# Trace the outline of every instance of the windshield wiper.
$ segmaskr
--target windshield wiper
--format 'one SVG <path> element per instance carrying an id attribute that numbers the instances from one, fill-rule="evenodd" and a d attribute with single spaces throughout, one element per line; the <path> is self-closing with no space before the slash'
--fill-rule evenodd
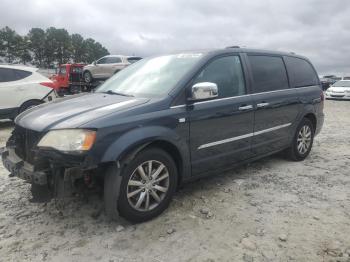
<path id="1" fill-rule="evenodd" d="M 109 90 L 102 93 L 112 94 L 124 96 L 129 97 L 133 97 L 133 95 L 123 93 L 112 91 L 114 90 Z"/>

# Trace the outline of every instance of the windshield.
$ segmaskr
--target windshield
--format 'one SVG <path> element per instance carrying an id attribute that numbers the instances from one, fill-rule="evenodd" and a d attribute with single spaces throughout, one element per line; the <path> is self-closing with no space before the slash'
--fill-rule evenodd
<path id="1" fill-rule="evenodd" d="M 350 87 L 350 81 L 339 81 L 335 83 L 331 86 L 336 87 Z"/>
<path id="2" fill-rule="evenodd" d="M 199 53 L 193 54 L 186 53 L 184 54 L 168 55 L 143 59 L 129 66 L 116 74 L 99 87 L 95 92 L 102 92 L 144 97 L 162 97 L 169 93 L 170 90 L 174 88 L 181 78 L 199 61 L 203 54 Z"/>

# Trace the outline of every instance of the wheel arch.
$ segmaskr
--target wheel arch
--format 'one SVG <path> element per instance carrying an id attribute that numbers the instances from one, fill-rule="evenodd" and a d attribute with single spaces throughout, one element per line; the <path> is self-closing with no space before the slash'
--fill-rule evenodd
<path id="1" fill-rule="evenodd" d="M 317 119 L 315 114 L 313 113 L 308 113 L 306 114 L 305 114 L 303 118 L 307 118 L 308 119 L 312 122 L 314 130 L 314 132 L 316 131 L 317 123 Z"/>
<path id="2" fill-rule="evenodd" d="M 36 98 L 34 99 L 30 99 L 25 101 L 19 106 L 18 111 L 19 113 L 21 109 L 26 103 L 35 102 L 40 104 L 44 103 L 44 101 L 40 99 Z"/>
<path id="3" fill-rule="evenodd" d="M 185 141 L 184 141 L 172 130 L 162 127 L 149 127 L 145 128 L 140 128 L 123 135 L 110 145 L 103 155 L 101 161 L 102 163 L 111 162 L 116 162 L 120 165 L 126 164 L 134 158 L 136 154 L 146 148 L 152 147 L 156 147 L 161 149 L 168 153 L 175 161 L 178 171 L 178 179 L 179 183 L 189 177 L 191 172 L 190 165 L 189 149 Z"/>

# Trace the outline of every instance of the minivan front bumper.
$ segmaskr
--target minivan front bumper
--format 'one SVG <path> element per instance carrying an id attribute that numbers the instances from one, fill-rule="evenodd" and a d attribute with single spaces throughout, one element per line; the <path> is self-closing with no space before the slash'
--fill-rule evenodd
<path id="1" fill-rule="evenodd" d="M 30 183 L 34 183 L 39 185 L 43 185 L 47 184 L 47 173 L 44 171 L 36 171 L 34 166 L 27 162 L 23 160 L 17 155 L 13 149 L 8 149 L 6 148 L 2 153 L 2 161 L 5 168 L 10 172 L 12 176 L 15 176 L 25 180 Z"/>

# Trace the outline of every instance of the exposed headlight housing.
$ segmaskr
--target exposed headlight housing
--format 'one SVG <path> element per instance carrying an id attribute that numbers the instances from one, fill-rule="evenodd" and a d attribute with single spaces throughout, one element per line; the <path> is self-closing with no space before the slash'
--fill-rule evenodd
<path id="1" fill-rule="evenodd" d="M 95 141 L 96 135 L 96 131 L 84 129 L 62 129 L 58 130 L 52 130 L 47 133 L 39 142 L 37 146 L 44 148 L 52 148 L 60 151 L 67 152 L 80 152 L 87 151 L 91 148 Z"/>

